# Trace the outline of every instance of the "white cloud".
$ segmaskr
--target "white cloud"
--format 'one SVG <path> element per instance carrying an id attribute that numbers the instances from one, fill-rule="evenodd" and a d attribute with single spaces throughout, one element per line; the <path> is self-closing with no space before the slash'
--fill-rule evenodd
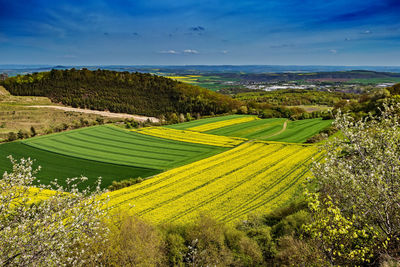
<path id="1" fill-rule="evenodd" d="M 221 53 L 224 54 L 228 54 L 230 52 L 226 50 L 222 50 Z"/>
<path id="2" fill-rule="evenodd" d="M 328 51 L 333 54 L 337 54 L 338 51 L 334 49 L 332 49 Z"/>
<path id="3" fill-rule="evenodd" d="M 159 53 L 164 54 L 180 54 L 180 53 L 174 50 L 167 50 L 165 51 L 159 51 Z"/>
<path id="4" fill-rule="evenodd" d="M 192 49 L 185 49 L 183 52 L 186 54 L 198 54 L 200 53 L 196 50 Z"/>

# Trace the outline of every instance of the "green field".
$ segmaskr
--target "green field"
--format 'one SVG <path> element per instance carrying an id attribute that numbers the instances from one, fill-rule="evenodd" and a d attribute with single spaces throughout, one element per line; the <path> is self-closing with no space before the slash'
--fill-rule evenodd
<path id="1" fill-rule="evenodd" d="M 147 168 L 126 166 L 122 165 L 105 163 L 97 161 L 86 160 L 81 158 L 72 157 L 35 148 L 27 145 L 21 142 L 13 142 L 0 145 L 0 173 L 7 171 L 11 171 L 11 165 L 10 161 L 7 157 L 11 155 L 16 159 L 31 157 L 30 158 L 35 159 L 34 167 L 43 166 L 36 176 L 42 184 L 47 184 L 51 181 L 57 178 L 60 183 L 64 185 L 63 181 L 67 178 L 78 177 L 82 175 L 88 177 L 88 182 L 84 184 L 81 188 L 87 185 L 92 185 L 96 181 L 98 177 L 102 177 L 102 186 L 107 187 L 115 180 L 127 179 L 133 177 L 148 177 L 160 173 L 160 170 Z"/>
<path id="2" fill-rule="evenodd" d="M 299 143 L 303 143 L 309 138 L 318 133 L 322 130 L 331 125 L 332 120 L 323 120 L 320 118 L 293 121 L 283 118 L 274 118 L 270 119 L 266 119 L 250 121 L 223 127 L 205 132 L 205 133 L 217 135 L 236 137 L 240 137 L 250 139 L 285 142 Z M 177 124 L 169 125 L 164 127 L 182 130 L 202 125 L 237 118 L 239 118 L 250 115 L 229 115 L 227 116 L 216 117 L 198 120 Z"/>
<path id="3" fill-rule="evenodd" d="M 322 130 L 328 127 L 332 124 L 333 120 L 323 120 L 320 118 L 315 118 L 317 119 L 312 119 L 293 121 L 288 122 L 286 130 L 281 133 L 274 136 L 263 139 L 269 141 L 289 142 L 296 143 L 301 143 L 305 142 L 309 138 L 318 133 Z"/>
<path id="4" fill-rule="evenodd" d="M 179 166 L 211 156 L 226 150 L 226 148 L 182 142 L 148 136 L 106 125 L 86 128 L 27 139 L 21 142 L 17 142 L 0 145 L 0 168 L 5 170 L 9 168 L 10 164 L 6 158 L 10 153 L 17 158 L 24 157 L 36 158 L 38 163 L 46 168 L 53 168 L 38 176 L 44 182 L 57 176 L 59 180 L 83 174 L 92 178 L 103 176 L 104 186 L 110 185 L 113 180 L 119 180 L 131 177 L 146 177 Z"/>
<path id="5" fill-rule="evenodd" d="M 176 129 L 180 129 L 182 130 L 198 126 L 221 121 L 249 116 L 250 115 L 238 115 L 234 114 L 236 115 L 231 115 L 214 117 L 197 120 L 176 124 L 169 125 L 165 126 L 164 127 Z"/>
<path id="6" fill-rule="evenodd" d="M 241 137 L 251 139 L 286 142 L 299 143 L 305 142 L 309 138 L 318 133 L 325 128 L 332 124 L 332 120 L 322 120 L 321 118 L 293 121 L 282 118 L 275 118 L 271 119 L 256 120 L 224 127 L 205 132 L 211 134 L 237 137 Z M 284 126 L 286 121 L 286 127 Z"/>
<path id="7" fill-rule="evenodd" d="M 396 83 L 400 82 L 400 78 L 394 77 L 391 77 L 387 78 L 378 78 L 360 79 L 353 79 L 346 82 L 351 84 L 353 83 L 366 84 L 373 84 L 373 85 L 381 83 Z"/>
<path id="8" fill-rule="evenodd" d="M 212 130 L 205 132 L 211 134 L 228 136 L 241 137 L 251 139 L 262 139 L 268 136 L 270 136 L 281 130 L 285 121 L 288 119 L 280 118 L 275 118 L 273 119 L 268 119 L 256 120 L 242 123 L 224 127 L 218 129 Z"/>

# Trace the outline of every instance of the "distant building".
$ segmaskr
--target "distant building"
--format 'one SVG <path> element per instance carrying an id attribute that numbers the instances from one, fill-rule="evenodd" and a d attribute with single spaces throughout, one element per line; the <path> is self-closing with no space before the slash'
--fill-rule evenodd
<path id="1" fill-rule="evenodd" d="M 0 75 L 0 81 L 3 81 L 8 78 L 8 74 L 7 73 L 3 73 L 1 74 Z"/>

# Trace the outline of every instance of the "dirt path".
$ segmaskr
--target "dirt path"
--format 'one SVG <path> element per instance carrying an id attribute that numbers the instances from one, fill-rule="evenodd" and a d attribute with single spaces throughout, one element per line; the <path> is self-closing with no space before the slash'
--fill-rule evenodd
<path id="1" fill-rule="evenodd" d="M 134 120 L 143 122 L 149 119 L 151 122 L 155 122 L 155 123 L 159 122 L 159 119 L 154 117 L 149 117 L 137 115 L 128 114 L 124 113 L 114 113 L 106 111 L 102 111 L 85 109 L 68 107 L 61 106 L 45 105 L 33 105 L 28 107 L 41 108 L 50 108 L 62 110 L 67 111 L 85 113 L 94 114 L 106 117 L 134 119 Z"/>
<path id="2" fill-rule="evenodd" d="M 269 138 L 280 134 L 284 132 L 286 130 L 287 126 L 287 121 L 285 121 L 283 125 L 283 128 L 279 131 L 273 134 L 266 137 L 264 138 Z"/>

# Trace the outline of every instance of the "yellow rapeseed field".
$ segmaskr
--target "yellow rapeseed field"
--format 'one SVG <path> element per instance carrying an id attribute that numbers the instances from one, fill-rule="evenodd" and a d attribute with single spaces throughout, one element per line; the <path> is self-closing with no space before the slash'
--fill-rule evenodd
<path id="1" fill-rule="evenodd" d="M 169 139 L 186 142 L 217 146 L 224 147 L 233 147 L 238 145 L 242 143 L 248 139 L 233 137 L 229 137 L 213 135 L 202 133 L 185 130 L 178 130 L 169 128 L 159 127 L 147 127 L 142 129 L 132 130 L 139 133 L 153 136 L 163 138 Z"/>
<path id="2" fill-rule="evenodd" d="M 187 222 L 193 220 L 201 213 L 206 213 L 221 221 L 228 222 L 234 222 L 245 218 L 252 212 L 268 212 L 289 200 L 295 193 L 299 186 L 309 174 L 309 165 L 313 159 L 319 159 L 321 155 L 315 146 L 305 146 L 298 144 L 284 144 L 255 141 L 243 144 L 233 149 L 205 159 L 165 172 L 136 185 L 104 194 L 110 197 L 108 207 L 117 210 L 129 211 L 155 223 L 178 222 Z"/>
<path id="3" fill-rule="evenodd" d="M 260 118 L 256 117 L 257 116 L 246 116 L 244 117 L 243 117 L 227 120 L 220 121 L 206 124 L 186 129 L 188 130 L 200 132 L 203 132 L 212 130 L 236 124 L 252 121 Z"/>

